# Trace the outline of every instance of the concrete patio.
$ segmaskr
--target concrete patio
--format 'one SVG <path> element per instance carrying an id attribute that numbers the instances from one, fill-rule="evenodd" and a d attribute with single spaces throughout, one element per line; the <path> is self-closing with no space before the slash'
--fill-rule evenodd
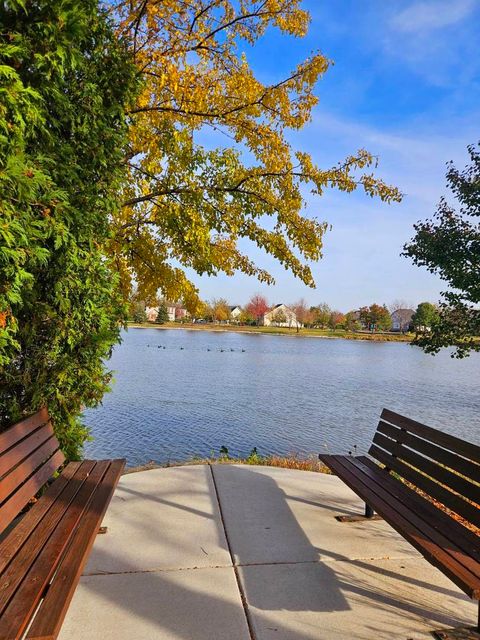
<path id="1" fill-rule="evenodd" d="M 335 476 L 265 467 L 219 465 L 215 466 L 189 466 L 146 471 L 123 476 L 104 521 L 109 533 L 99 535 L 63 625 L 60 640 L 96 639 L 111 640 L 266 640 L 412 639 L 431 638 L 430 630 L 474 624 L 477 607 L 442 574 L 425 561 L 383 521 L 348 524 L 336 522 L 333 515 L 362 512 L 362 502 Z"/>

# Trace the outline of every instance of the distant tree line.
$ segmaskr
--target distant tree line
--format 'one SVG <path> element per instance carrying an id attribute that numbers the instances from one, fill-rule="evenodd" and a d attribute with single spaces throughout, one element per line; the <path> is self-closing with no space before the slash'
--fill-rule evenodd
<path id="1" fill-rule="evenodd" d="M 391 315 L 395 314 L 399 319 L 402 332 L 415 332 L 416 336 L 429 334 L 439 320 L 440 314 L 438 307 L 430 302 L 421 302 L 414 311 L 408 303 L 400 300 L 394 301 L 389 307 L 375 303 L 345 313 L 337 309 L 332 308 L 325 302 L 314 305 L 308 305 L 304 298 L 285 306 L 296 315 L 290 326 L 298 331 L 302 327 L 329 330 L 384 332 L 392 330 L 393 323 Z M 193 319 L 211 323 L 232 323 L 255 326 L 263 324 L 265 313 L 272 311 L 271 324 L 284 327 L 289 321 L 292 315 L 287 316 L 283 308 L 274 309 L 265 296 L 258 293 L 253 295 L 245 306 L 241 307 L 232 306 L 225 298 L 215 298 L 201 303 Z M 129 317 L 132 322 L 141 323 L 147 322 L 146 303 L 135 294 L 131 297 Z M 150 322 L 162 324 L 169 320 L 167 305 L 164 299 L 156 299 L 150 304 L 157 309 L 155 319 Z M 232 315 L 233 309 L 238 310 Z"/>

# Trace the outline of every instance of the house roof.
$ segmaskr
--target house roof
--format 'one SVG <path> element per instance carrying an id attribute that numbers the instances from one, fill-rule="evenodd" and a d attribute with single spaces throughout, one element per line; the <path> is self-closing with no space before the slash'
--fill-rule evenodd
<path id="1" fill-rule="evenodd" d="M 283 303 L 278 303 L 266 311 L 264 315 L 270 314 L 272 313 L 276 310 L 282 307 L 290 314 L 295 315 L 295 311 L 288 306 Z"/>

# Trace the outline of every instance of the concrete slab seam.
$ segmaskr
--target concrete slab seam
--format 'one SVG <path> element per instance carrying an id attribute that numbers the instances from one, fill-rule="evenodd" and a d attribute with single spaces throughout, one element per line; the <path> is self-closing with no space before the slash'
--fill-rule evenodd
<path id="1" fill-rule="evenodd" d="M 410 556 L 400 556 L 396 557 L 386 556 L 373 557 L 369 556 L 342 560 L 336 559 L 327 559 L 296 561 L 281 561 L 237 563 L 233 566 L 240 568 L 259 566 L 282 566 L 310 564 L 339 564 L 344 563 L 351 564 L 352 562 L 385 561 L 391 561 L 396 562 L 410 559 Z M 81 575 L 88 576 L 100 576 L 115 575 L 168 572 L 185 571 L 200 571 L 204 569 L 213 569 L 232 568 L 232 564 L 219 564 L 215 565 L 196 566 L 186 567 L 155 567 L 147 569 L 143 569 L 119 571 L 99 571 L 85 572 Z"/>
<path id="2" fill-rule="evenodd" d="M 228 568 L 232 568 L 231 564 L 220 564 L 216 565 L 197 566 L 189 567 L 164 567 L 126 570 L 122 571 L 100 571 L 84 572 L 82 576 L 97 576 L 120 575 L 151 573 L 173 572 L 184 571 L 196 571 Z"/>
<path id="3" fill-rule="evenodd" d="M 251 640 L 257 640 L 254 631 L 253 621 L 251 617 L 246 596 L 235 559 L 233 551 L 231 547 L 230 541 L 224 518 L 221 502 L 212 465 L 209 464 L 210 471 L 219 511 L 220 517 L 232 563 L 233 568 L 245 616 L 248 630 Z"/>

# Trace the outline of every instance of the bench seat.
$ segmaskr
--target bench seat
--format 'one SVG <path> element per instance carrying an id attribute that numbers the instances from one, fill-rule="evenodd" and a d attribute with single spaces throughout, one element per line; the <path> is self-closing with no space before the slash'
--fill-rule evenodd
<path id="1" fill-rule="evenodd" d="M 438 568 L 472 599 L 480 601 L 480 453 L 479 447 L 390 411 L 384 409 L 368 456 L 319 455 L 319 459 L 367 504 L 366 519 L 376 512 L 410 543 L 432 564 Z M 475 630 L 480 632 L 480 619 Z"/>
<path id="2" fill-rule="evenodd" d="M 0 640 L 16 640 L 22 638 L 44 640 L 56 638 L 107 508 L 125 464 L 125 460 L 85 460 L 81 462 L 70 462 L 28 511 L 7 526 L 7 519 L 0 519 L 0 528 L 5 529 L 0 538 Z M 0 505 L 0 516 L 17 512 L 24 507 L 25 498 L 36 486 L 45 484 L 46 476 L 63 458 L 52 430 L 48 416 L 45 412 L 33 422 L 33 429 L 24 430 L 15 425 L 17 435 L 22 435 L 22 440 L 14 439 L 9 431 L 0 434 L 0 448 L 7 446 L 0 458 L 0 471 L 8 455 L 9 463 L 13 461 L 17 464 L 0 478 L 0 501 L 7 493 L 7 497 Z M 32 459 L 40 449 L 41 453 Z M 40 459 L 44 461 L 37 466 Z"/>
<path id="3" fill-rule="evenodd" d="M 478 537 L 402 482 L 389 475 L 378 465 L 366 457 L 338 456 L 329 456 L 328 466 L 359 496 L 422 554 L 428 560 L 447 574 L 451 580 L 473 599 L 480 599 L 480 546 Z"/>

